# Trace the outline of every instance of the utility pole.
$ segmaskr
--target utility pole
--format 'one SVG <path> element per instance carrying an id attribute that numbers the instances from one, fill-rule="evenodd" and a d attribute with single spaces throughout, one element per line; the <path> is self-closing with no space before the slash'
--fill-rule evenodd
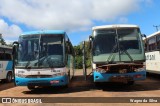
<path id="1" fill-rule="evenodd" d="M 82 56 L 83 60 L 83 74 L 85 78 L 85 80 L 87 80 L 87 76 L 86 67 L 86 61 L 85 48 L 85 41 L 83 41 L 83 58 Z"/>
<path id="2" fill-rule="evenodd" d="M 157 31 L 159 30 L 158 27 L 160 27 L 160 25 L 153 25 L 153 27 L 155 27 Z"/>

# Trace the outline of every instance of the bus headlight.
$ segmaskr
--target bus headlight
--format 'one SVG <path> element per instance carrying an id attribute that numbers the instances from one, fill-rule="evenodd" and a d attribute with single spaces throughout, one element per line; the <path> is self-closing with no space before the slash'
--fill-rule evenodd
<path id="1" fill-rule="evenodd" d="M 52 75 L 52 77 L 61 76 L 63 76 L 67 74 L 64 72 L 60 72 L 62 73 L 57 73 Z"/>
<path id="2" fill-rule="evenodd" d="M 134 70 L 135 72 L 144 71 L 145 71 L 145 68 L 138 68 Z"/>
<path id="3" fill-rule="evenodd" d="M 98 69 L 95 71 L 102 73 L 106 73 L 106 70 L 104 69 Z"/>

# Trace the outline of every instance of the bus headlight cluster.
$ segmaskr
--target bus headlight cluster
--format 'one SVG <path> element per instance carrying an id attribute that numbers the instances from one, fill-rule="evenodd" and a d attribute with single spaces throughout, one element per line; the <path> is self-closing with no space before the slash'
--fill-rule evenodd
<path id="1" fill-rule="evenodd" d="M 52 75 L 52 77 L 59 76 L 63 76 L 67 74 L 64 72 L 60 72 L 62 73 L 57 73 Z"/>
<path id="2" fill-rule="evenodd" d="M 146 69 L 144 68 L 138 68 L 134 70 L 135 72 L 144 71 Z"/>
<path id="3" fill-rule="evenodd" d="M 15 75 L 18 77 L 25 78 L 26 76 L 26 75 L 18 73 L 18 74 Z"/>
<path id="4" fill-rule="evenodd" d="M 106 73 L 106 70 L 104 69 L 96 69 L 96 71 L 102 73 Z"/>

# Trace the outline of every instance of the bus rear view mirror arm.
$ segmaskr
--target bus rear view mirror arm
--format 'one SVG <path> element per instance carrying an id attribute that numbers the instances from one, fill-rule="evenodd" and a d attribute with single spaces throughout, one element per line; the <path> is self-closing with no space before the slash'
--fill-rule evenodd
<path id="1" fill-rule="evenodd" d="M 141 36 L 146 38 L 146 35 L 145 34 L 141 34 L 143 35 Z"/>

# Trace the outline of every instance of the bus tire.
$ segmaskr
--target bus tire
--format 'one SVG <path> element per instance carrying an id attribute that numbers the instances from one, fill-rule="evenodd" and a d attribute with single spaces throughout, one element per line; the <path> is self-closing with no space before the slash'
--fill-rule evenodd
<path id="1" fill-rule="evenodd" d="M 134 81 L 129 81 L 128 80 L 127 85 L 133 85 L 134 83 Z"/>
<path id="2" fill-rule="evenodd" d="M 67 84 L 62 87 L 67 88 L 69 87 L 69 84 Z"/>
<path id="3" fill-rule="evenodd" d="M 149 76 L 151 74 L 148 72 L 146 72 L 146 75 Z"/>
<path id="4" fill-rule="evenodd" d="M 67 88 L 69 87 L 70 79 L 70 69 L 68 73 L 67 84 L 62 87 Z"/>
<path id="5" fill-rule="evenodd" d="M 100 82 L 94 82 L 94 86 L 97 87 L 101 86 L 100 85 Z"/>
<path id="6" fill-rule="evenodd" d="M 7 82 L 8 83 L 12 81 L 12 72 L 8 72 L 6 77 L 5 82 Z"/>
<path id="7" fill-rule="evenodd" d="M 69 69 L 68 76 L 68 85 L 70 82 L 70 71 Z"/>
<path id="8" fill-rule="evenodd" d="M 28 86 L 26 87 L 30 90 L 34 90 L 35 88 L 35 86 Z"/>

